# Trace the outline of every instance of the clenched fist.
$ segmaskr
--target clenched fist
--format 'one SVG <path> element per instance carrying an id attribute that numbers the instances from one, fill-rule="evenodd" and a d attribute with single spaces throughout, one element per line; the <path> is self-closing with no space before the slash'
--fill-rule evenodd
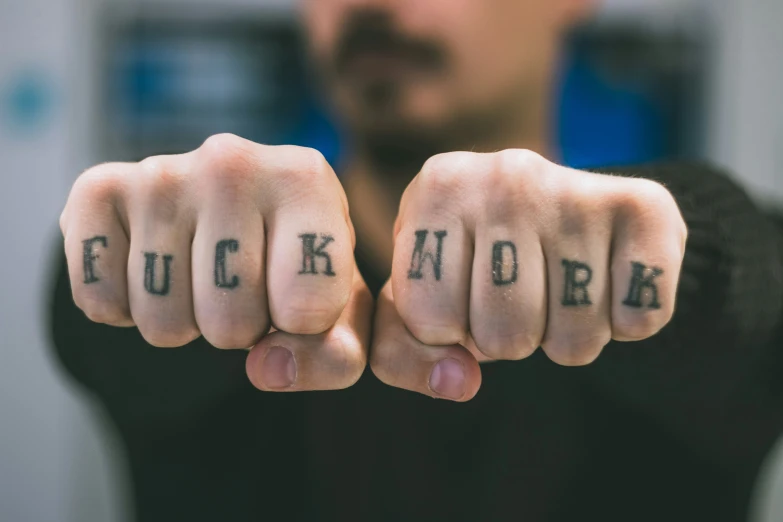
<path id="1" fill-rule="evenodd" d="M 677 283 L 686 243 L 686 227 L 674 199 L 664 187 L 652 181 L 586 173 L 558 166 L 529 151 L 509 150 L 491 154 L 449 153 L 431 158 L 403 194 L 396 226 L 392 277 L 379 298 L 370 363 L 375 374 L 387 384 L 461 402 L 473 398 L 480 385 L 479 360 L 523 359 L 540 346 L 553 361 L 565 365 L 583 365 L 592 362 L 611 339 L 625 341 L 645 339 L 660 330 L 673 316 Z"/>
<path id="2" fill-rule="evenodd" d="M 365 368 L 373 303 L 353 260 L 354 235 L 342 186 L 322 156 L 313 150 L 294 147 L 267 147 L 225 134 L 211 138 L 197 150 L 184 155 L 153 157 L 136 164 L 106 164 L 87 171 L 76 181 L 60 221 L 74 300 L 91 320 L 117 326 L 136 326 L 150 344 L 166 348 L 184 345 L 202 335 L 214 346 L 227 349 L 245 349 L 257 343 L 247 358 L 248 378 L 260 389 L 287 390 L 338 389 L 353 385 Z"/>

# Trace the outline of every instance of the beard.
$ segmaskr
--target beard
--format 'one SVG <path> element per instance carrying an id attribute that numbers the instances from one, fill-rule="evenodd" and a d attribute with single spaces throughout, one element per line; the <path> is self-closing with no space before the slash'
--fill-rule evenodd
<path id="1" fill-rule="evenodd" d="M 396 179 L 406 184 L 417 174 L 428 159 L 438 154 L 457 151 L 486 152 L 496 152 L 499 144 L 505 142 L 509 131 L 507 123 L 511 112 L 507 103 L 501 103 L 491 107 L 468 107 L 454 108 L 439 119 L 418 118 L 415 114 L 408 114 L 404 109 L 405 86 L 389 82 L 384 85 L 374 85 L 353 98 L 351 117 L 348 122 L 357 151 L 374 171 L 390 181 Z"/>

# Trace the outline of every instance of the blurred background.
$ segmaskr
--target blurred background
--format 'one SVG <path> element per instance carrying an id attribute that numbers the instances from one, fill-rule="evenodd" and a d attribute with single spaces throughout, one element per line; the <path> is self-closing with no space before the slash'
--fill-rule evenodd
<path id="1" fill-rule="evenodd" d="M 137 160 L 149 155 L 194 149 L 211 133 L 232 132 L 263 143 L 290 143 L 316 147 L 333 163 L 343 154 L 340 129 L 332 121 L 307 70 L 293 0 L 0 0 L 0 235 L 6 254 L 0 257 L 3 286 L 0 307 L 0 521 L 133 521 L 122 458 L 115 434 L 96 403 L 68 379 L 51 355 L 46 320 L 51 268 L 60 236 L 56 222 L 73 179 L 86 167 L 105 160 Z M 705 158 L 732 170 L 761 204 L 783 206 L 783 36 L 783 2 L 775 0 L 605 0 L 597 18 L 573 34 L 562 59 L 558 92 L 557 130 L 564 164 L 583 167 L 671 158 Z M 755 522 L 783 522 L 783 443 L 759 479 L 752 517 Z"/>

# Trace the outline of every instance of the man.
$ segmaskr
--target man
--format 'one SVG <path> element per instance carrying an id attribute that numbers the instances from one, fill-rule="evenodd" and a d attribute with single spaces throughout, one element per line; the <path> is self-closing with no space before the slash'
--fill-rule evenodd
<path id="1" fill-rule="evenodd" d="M 562 33 L 589 11 L 588 0 L 310 0 L 303 9 L 313 54 L 353 135 L 355 152 L 344 167 L 344 190 L 320 154 L 296 147 L 267 147 L 227 135 L 215 136 L 191 153 L 95 167 L 77 180 L 61 218 L 67 262 L 60 275 L 53 310 L 54 341 L 67 368 L 103 400 L 126 441 L 139 520 L 743 520 L 760 463 L 781 429 L 783 355 L 779 347 L 782 296 L 780 232 L 727 177 L 706 167 L 672 165 L 589 173 L 558 167 L 547 127 L 554 62 Z"/>

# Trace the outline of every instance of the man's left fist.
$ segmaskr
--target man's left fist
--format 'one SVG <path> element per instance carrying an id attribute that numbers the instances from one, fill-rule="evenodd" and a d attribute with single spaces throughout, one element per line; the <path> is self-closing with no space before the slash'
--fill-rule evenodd
<path id="1" fill-rule="evenodd" d="M 657 333 L 672 317 L 678 278 L 686 244 L 687 229 L 672 195 L 661 184 L 648 180 L 587 173 L 558 166 L 527 150 L 508 150 L 491 154 L 459 152 L 431 157 L 404 193 L 396 225 L 392 276 L 378 301 L 371 361 L 372 370 L 384 383 L 438 397 L 461 401 L 472 399 L 481 384 L 479 360 L 524 359 L 540 346 L 553 361 L 563 365 L 584 365 L 594 361 L 609 340 L 628 341 L 644 339 Z"/>

